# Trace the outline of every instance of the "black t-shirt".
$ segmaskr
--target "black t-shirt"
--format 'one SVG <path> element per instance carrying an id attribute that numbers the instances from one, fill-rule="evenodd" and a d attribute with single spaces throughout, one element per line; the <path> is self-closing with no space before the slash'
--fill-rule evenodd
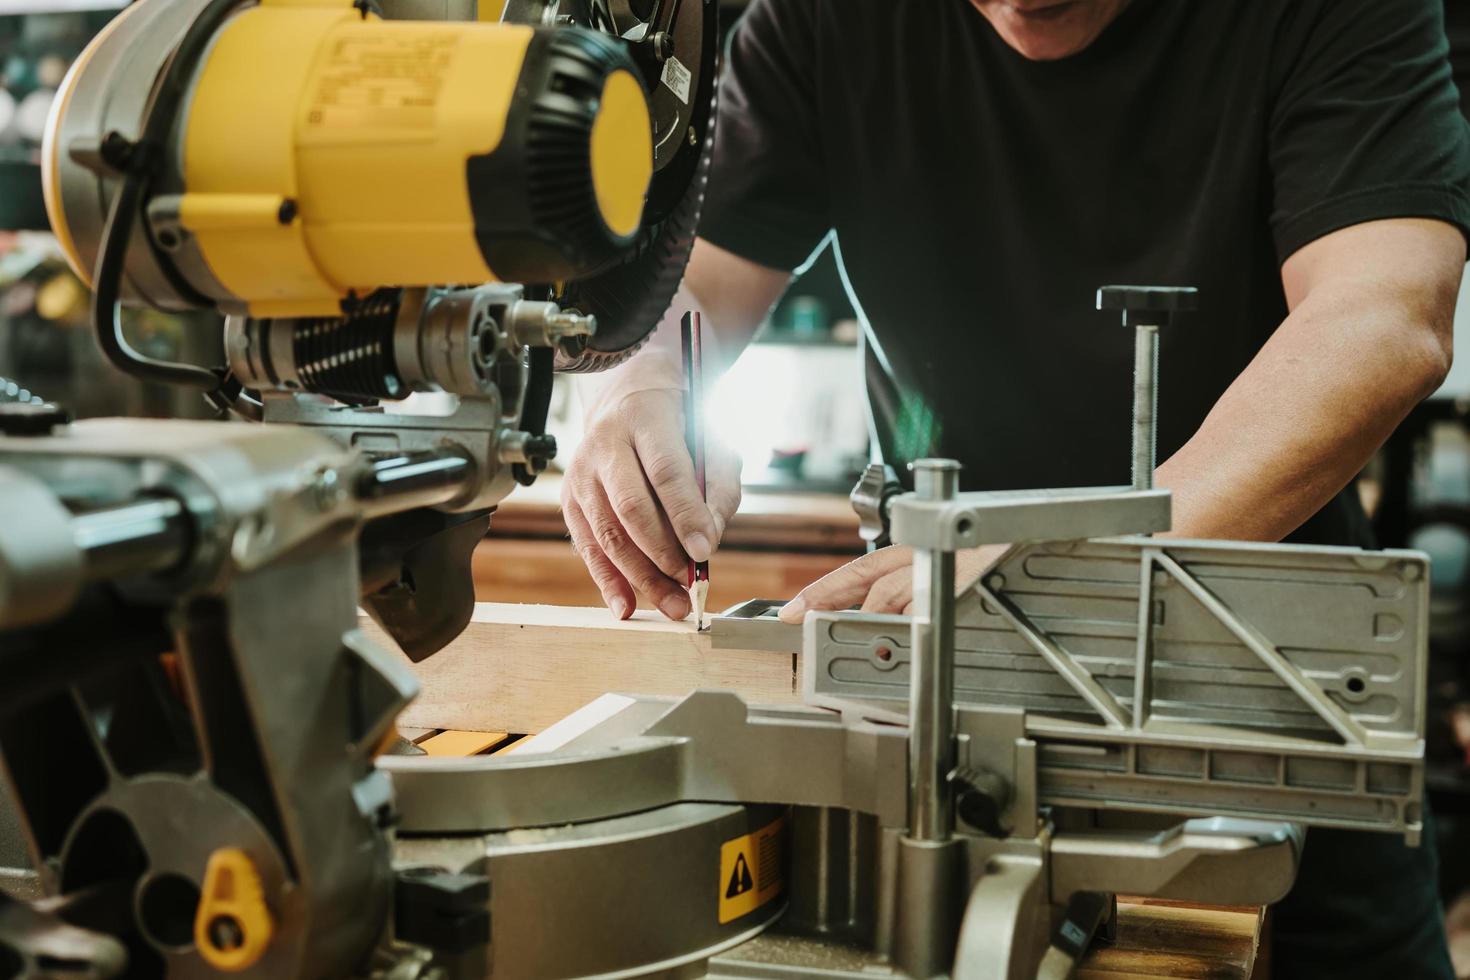
<path id="1" fill-rule="evenodd" d="M 1369 220 L 1414 215 L 1470 226 L 1470 141 L 1449 70 L 1439 0 L 1135 0 L 1089 49 L 1059 62 L 1030 62 L 1006 45 L 967 0 L 755 0 L 731 40 L 702 237 L 765 266 L 787 269 L 800 265 L 831 233 L 868 333 L 868 391 L 883 457 L 897 466 L 927 454 L 961 459 L 964 489 L 1073 486 L 1128 482 L 1133 337 L 1115 314 L 1093 311 L 1095 287 L 1111 283 L 1197 286 L 1201 309 L 1165 331 L 1161 341 L 1159 460 L 1178 450 L 1287 314 L 1279 265 L 1301 246 L 1333 230 Z M 1295 540 L 1368 543 L 1366 524 L 1354 494 L 1344 493 L 1295 536 Z"/>

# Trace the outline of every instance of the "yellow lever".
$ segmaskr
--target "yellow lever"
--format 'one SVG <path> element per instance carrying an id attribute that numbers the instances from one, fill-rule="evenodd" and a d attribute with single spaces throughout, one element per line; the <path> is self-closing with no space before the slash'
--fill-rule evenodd
<path id="1" fill-rule="evenodd" d="M 195 944 L 204 960 L 217 969 L 233 973 L 247 969 L 260 960 L 273 935 L 273 924 L 265 904 L 260 877 L 248 854 L 237 848 L 221 848 L 211 855 L 207 864 L 201 898 L 194 925 Z"/>

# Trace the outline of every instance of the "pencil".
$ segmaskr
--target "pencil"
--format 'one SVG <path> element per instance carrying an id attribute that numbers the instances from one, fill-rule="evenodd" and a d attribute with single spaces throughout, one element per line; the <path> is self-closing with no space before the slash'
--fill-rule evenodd
<path id="1" fill-rule="evenodd" d="M 690 310 L 681 318 L 681 338 L 685 383 L 684 398 L 686 442 L 694 467 L 695 475 L 701 498 L 707 500 L 705 442 L 703 406 L 701 331 L 701 314 Z M 709 585 L 709 561 L 696 562 L 691 559 L 688 563 L 687 584 L 693 603 L 697 630 L 702 630 Z"/>

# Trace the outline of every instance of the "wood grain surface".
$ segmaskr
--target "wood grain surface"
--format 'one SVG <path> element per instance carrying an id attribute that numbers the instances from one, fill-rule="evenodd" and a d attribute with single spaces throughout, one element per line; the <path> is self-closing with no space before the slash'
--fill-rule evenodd
<path id="1" fill-rule="evenodd" d="M 734 690 L 754 703 L 793 703 L 798 701 L 795 655 L 760 651 L 711 649 L 709 634 L 696 632 L 691 622 L 670 622 L 656 613 L 641 611 L 621 624 L 601 608 L 479 603 L 469 627 L 454 642 L 424 662 L 411 665 L 423 685 L 420 695 L 399 717 L 401 727 L 486 732 L 535 733 L 607 692 L 681 696 L 698 689 Z M 391 649 L 397 647 L 364 615 L 363 629 Z"/>
<path id="2" fill-rule="evenodd" d="M 1202 907 L 1142 898 L 1119 897 L 1117 942 L 1093 947 L 1077 970 L 1077 980 L 1137 980 L 1166 977 L 1184 980 L 1245 980 L 1265 977 L 1264 972 L 1254 972 L 1262 932 L 1263 910 L 1255 908 Z"/>

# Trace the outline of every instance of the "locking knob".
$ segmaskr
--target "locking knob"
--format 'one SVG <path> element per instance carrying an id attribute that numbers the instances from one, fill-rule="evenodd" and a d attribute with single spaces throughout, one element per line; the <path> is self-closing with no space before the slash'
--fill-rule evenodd
<path id="1" fill-rule="evenodd" d="M 1096 309 L 1106 311 L 1120 311 L 1123 315 L 1123 326 L 1168 326 L 1174 314 L 1197 309 L 1198 289 L 1191 287 L 1111 285 L 1098 288 L 1096 296 Z"/>
<path id="2" fill-rule="evenodd" d="M 964 823 L 992 837 L 1001 838 L 1009 836 L 1011 829 L 1004 817 L 1013 797 L 1011 785 L 1003 776 L 988 768 L 971 766 L 960 766 L 949 773 L 948 779 L 954 785 L 956 813 Z"/>
<path id="3" fill-rule="evenodd" d="M 890 542 L 889 533 L 889 505 L 892 499 L 902 493 L 904 489 L 892 467 L 881 463 L 870 463 L 849 495 L 850 503 L 859 518 L 860 525 L 859 534 L 872 548 L 886 547 Z"/>
<path id="4" fill-rule="evenodd" d="M 201 956 L 210 967 L 227 972 L 239 972 L 254 966 L 263 956 L 273 937 L 274 923 L 266 904 L 261 878 L 250 856 L 242 849 L 226 847 L 214 851 L 208 860 L 194 925 L 195 944 Z"/>

